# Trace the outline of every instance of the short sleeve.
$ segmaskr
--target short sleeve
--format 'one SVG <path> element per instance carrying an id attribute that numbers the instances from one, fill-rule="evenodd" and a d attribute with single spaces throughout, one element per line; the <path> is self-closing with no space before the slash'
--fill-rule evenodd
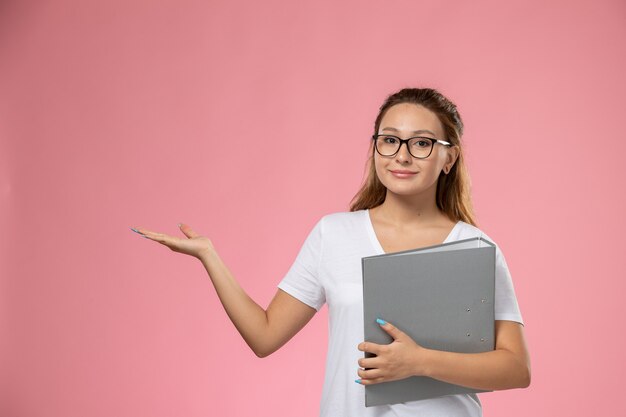
<path id="1" fill-rule="evenodd" d="M 496 267 L 495 272 L 496 276 L 495 295 L 495 320 L 507 320 L 517 322 L 524 325 L 516 297 L 512 280 L 505 258 L 500 248 L 496 246 Z"/>
<path id="2" fill-rule="evenodd" d="M 306 304 L 319 311 L 326 301 L 324 289 L 320 281 L 319 272 L 319 268 L 321 261 L 323 245 L 323 218 L 318 221 L 309 234 L 303 244 L 294 262 L 283 279 L 278 285 L 279 288 Z"/>

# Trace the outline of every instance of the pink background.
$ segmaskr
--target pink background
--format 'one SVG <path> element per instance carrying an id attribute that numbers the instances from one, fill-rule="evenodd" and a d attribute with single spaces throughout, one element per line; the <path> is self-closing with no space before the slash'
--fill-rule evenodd
<path id="1" fill-rule="evenodd" d="M 626 369 L 622 298 L 625 289 L 623 133 L 626 61 L 626 4 L 622 0 L 586 1 L 463 2 L 419 1 L 139 1 L 7 1 L 0 3 L 0 286 L 0 347 L 2 355 L 0 415 L 9 417 L 148 416 L 312 416 L 318 414 L 326 347 L 326 307 L 282 350 L 262 361 L 253 355 L 227 318 L 200 263 L 130 232 L 133 225 L 180 236 L 175 223 L 185 222 L 214 241 L 220 254 L 249 295 L 266 306 L 313 225 L 323 214 L 345 210 L 360 185 L 374 119 L 385 96 L 405 86 L 435 86 L 457 103 L 466 124 L 465 142 L 479 224 L 502 248 L 513 276 L 532 358 L 533 380 L 529 389 L 481 394 L 485 416 L 553 416 L 624 415 L 623 380 Z"/>

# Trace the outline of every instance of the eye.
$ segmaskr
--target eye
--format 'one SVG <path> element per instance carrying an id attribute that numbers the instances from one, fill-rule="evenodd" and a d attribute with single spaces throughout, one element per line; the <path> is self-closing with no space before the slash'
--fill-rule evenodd
<path id="1" fill-rule="evenodd" d="M 384 143 L 389 144 L 396 144 L 398 139 L 396 137 L 392 136 L 384 136 L 380 138 L 382 139 Z"/>
<path id="2" fill-rule="evenodd" d="M 427 148 L 431 146 L 431 141 L 430 141 L 427 139 L 417 139 L 413 142 L 413 146 L 417 147 L 418 148 Z"/>

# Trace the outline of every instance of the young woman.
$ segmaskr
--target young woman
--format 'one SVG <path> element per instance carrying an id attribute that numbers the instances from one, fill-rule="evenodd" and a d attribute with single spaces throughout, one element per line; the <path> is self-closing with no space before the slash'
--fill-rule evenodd
<path id="1" fill-rule="evenodd" d="M 228 315 L 250 348 L 261 358 L 273 353 L 297 333 L 326 302 L 329 308 L 329 346 L 320 415 L 326 417 L 379 416 L 482 416 L 481 404 L 475 394 L 451 395 L 437 398 L 391 405 L 364 407 L 364 386 L 421 375 L 451 383 L 484 390 L 498 390 L 527 387 L 530 383 L 530 364 L 523 331 L 523 324 L 510 275 L 503 255 L 496 244 L 495 350 L 483 353 L 464 354 L 425 349 L 392 324 L 381 320 L 379 325 L 395 339 L 386 346 L 363 341 L 363 327 L 361 257 L 412 249 L 480 236 L 493 241 L 475 225 L 469 190 L 469 179 L 464 163 L 461 142 L 463 123 L 455 105 L 434 89 L 406 89 L 388 96 L 375 120 L 367 180 L 354 198 L 349 211 L 329 214 L 322 217 L 313 228 L 267 309 L 260 307 L 242 289 L 219 257 L 210 240 L 193 231 L 188 225 L 179 225 L 185 239 L 141 229 L 133 230 L 178 252 L 194 256 L 202 262 Z M 364 358 L 364 352 L 374 353 L 376 357 Z"/>

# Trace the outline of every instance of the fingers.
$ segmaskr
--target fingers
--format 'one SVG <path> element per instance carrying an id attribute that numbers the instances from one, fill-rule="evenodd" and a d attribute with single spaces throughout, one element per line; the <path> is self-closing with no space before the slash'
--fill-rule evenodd
<path id="1" fill-rule="evenodd" d="M 131 228 L 132 231 L 136 233 L 145 238 L 148 237 L 144 235 L 140 230 L 135 228 Z"/>
<path id="2" fill-rule="evenodd" d="M 191 229 L 191 227 L 185 224 L 181 223 L 178 224 L 178 225 L 183 234 L 189 238 L 194 238 L 200 236 L 196 232 Z"/>
<path id="3" fill-rule="evenodd" d="M 379 355 L 386 346 L 387 345 L 380 345 L 375 343 L 369 342 L 361 342 L 357 347 L 360 351 L 372 353 L 376 355 Z"/>
<path id="4" fill-rule="evenodd" d="M 374 378 L 370 379 L 366 378 L 360 378 L 356 380 L 354 381 L 362 385 L 371 385 L 383 382 L 385 382 L 385 378 L 384 377 L 380 377 L 378 378 Z"/>
<path id="5" fill-rule="evenodd" d="M 367 369 L 369 370 L 362 369 L 358 369 L 357 373 L 360 378 L 363 379 L 373 379 L 382 378 L 383 374 L 382 370 L 376 369 Z"/>
<path id="6" fill-rule="evenodd" d="M 165 234 L 149 231 L 145 229 L 139 228 L 130 228 L 135 232 L 146 238 L 156 241 L 170 247 L 174 245 L 178 239 Z"/>
<path id="7" fill-rule="evenodd" d="M 163 234 L 149 231 L 145 229 L 139 228 L 131 228 L 132 231 L 137 233 L 144 237 L 152 239 L 157 240 L 170 237 L 170 236 Z M 190 226 L 179 222 L 178 226 L 185 236 L 189 238 L 195 238 L 200 236 L 199 234 L 192 230 Z"/>
<path id="8" fill-rule="evenodd" d="M 143 236 L 144 236 L 148 233 L 154 233 L 147 230 L 146 229 L 137 227 L 138 228 L 131 228 L 131 230 Z"/>
<path id="9" fill-rule="evenodd" d="M 358 368 L 357 373 L 360 378 L 354 381 L 363 385 L 368 385 L 385 381 L 383 371 L 377 368 L 376 362 L 377 358 L 362 358 L 358 361 L 360 368 Z"/>
<path id="10" fill-rule="evenodd" d="M 422 348 L 413 341 L 410 337 L 390 323 L 380 318 L 376 320 L 380 327 L 385 331 L 394 339 L 392 343 L 381 345 L 366 341 L 359 344 L 358 349 L 365 352 L 371 352 L 377 356 L 372 358 L 368 357 L 358 359 L 358 363 L 360 367 L 357 372 L 360 378 L 355 381 L 358 383 L 364 385 L 374 384 L 406 378 L 414 374 L 413 365 L 416 354 L 421 352 Z"/>
<path id="11" fill-rule="evenodd" d="M 380 366 L 380 361 L 378 357 L 375 357 L 371 358 L 360 358 L 358 361 L 358 365 L 362 368 L 366 369 L 377 368 Z"/>
<path id="12" fill-rule="evenodd" d="M 402 331 L 397 328 L 390 323 L 385 321 L 381 319 L 376 319 L 377 322 L 381 327 L 384 330 L 395 340 L 402 339 L 405 335 Z M 378 355 L 386 350 L 389 345 L 382 345 L 370 342 L 362 342 L 358 345 L 357 349 L 364 352 L 368 352 Z"/>
<path id="13" fill-rule="evenodd" d="M 384 330 L 395 340 L 396 340 L 400 338 L 405 334 L 403 332 L 394 326 L 392 324 L 381 319 L 377 319 L 377 322 L 381 327 Z"/>
<path id="14" fill-rule="evenodd" d="M 142 228 L 131 228 L 131 230 L 132 230 L 144 237 L 148 238 L 149 237 L 154 237 L 155 233 Z"/>
<path id="15" fill-rule="evenodd" d="M 132 228 L 130 229 L 137 233 L 142 237 L 150 239 L 155 240 L 164 236 L 163 234 L 158 233 L 146 230 L 147 229 L 137 228 Z"/>
<path id="16" fill-rule="evenodd" d="M 362 342 L 357 347 L 360 351 L 373 353 L 378 355 L 389 345 L 382 345 L 370 342 Z M 404 337 L 404 333 L 391 324 L 381 319 L 377 319 L 378 324 L 389 334 L 391 335 L 394 340 Z"/>
<path id="17" fill-rule="evenodd" d="M 169 236 L 165 234 L 153 232 L 145 231 L 144 234 L 147 238 L 151 239 L 160 243 L 170 246 L 173 240 L 177 239 L 177 238 Z"/>

